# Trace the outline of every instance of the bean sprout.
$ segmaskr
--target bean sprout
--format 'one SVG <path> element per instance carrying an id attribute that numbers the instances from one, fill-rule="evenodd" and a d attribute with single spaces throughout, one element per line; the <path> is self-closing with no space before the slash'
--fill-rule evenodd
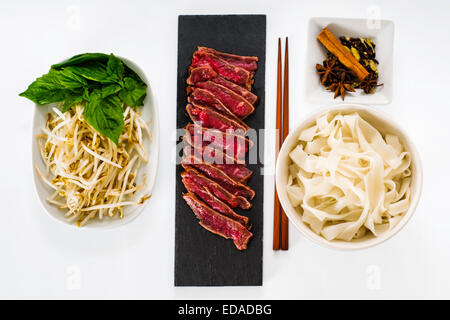
<path id="1" fill-rule="evenodd" d="M 134 198 L 136 192 L 144 187 L 146 183 L 144 174 L 141 184 L 136 182 L 139 169 L 142 163 L 148 163 L 146 150 L 143 141 L 144 133 L 151 140 L 151 133 L 146 122 L 141 118 L 141 114 L 128 106 L 124 111 L 124 127 L 118 145 L 102 135 L 87 123 L 83 116 L 83 106 L 79 105 L 63 114 L 59 109 L 53 107 L 53 113 L 48 114 L 45 126 L 37 137 L 41 156 L 47 171 L 46 176 L 35 166 L 38 173 L 43 182 L 53 190 L 47 198 L 49 203 L 61 209 L 66 209 L 65 217 L 71 222 L 76 221 L 77 226 L 81 227 L 94 218 L 102 219 L 106 216 L 124 218 L 124 207 L 135 206 L 141 204 L 151 196 L 147 194 L 137 201 Z"/>

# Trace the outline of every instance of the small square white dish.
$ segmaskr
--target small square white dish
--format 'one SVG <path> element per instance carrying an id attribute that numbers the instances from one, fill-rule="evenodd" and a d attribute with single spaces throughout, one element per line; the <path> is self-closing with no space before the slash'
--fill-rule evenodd
<path id="1" fill-rule="evenodd" d="M 342 103 L 341 97 L 333 98 L 333 93 L 321 85 L 319 77 L 316 73 L 315 64 L 322 64 L 326 57 L 326 49 L 317 39 L 318 35 L 325 26 L 338 38 L 341 36 L 356 37 L 368 37 L 372 39 L 375 44 L 376 58 L 379 63 L 378 67 L 379 73 L 379 83 L 384 85 L 376 88 L 375 93 L 367 94 L 357 88 L 356 92 L 347 92 L 345 96 L 345 102 L 375 105 L 387 104 L 391 103 L 392 99 L 393 43 L 394 39 L 394 23 L 389 20 L 356 19 L 323 17 L 319 18 L 311 18 L 308 24 L 306 64 L 305 68 L 306 72 L 305 85 L 305 96 L 308 103 Z"/>

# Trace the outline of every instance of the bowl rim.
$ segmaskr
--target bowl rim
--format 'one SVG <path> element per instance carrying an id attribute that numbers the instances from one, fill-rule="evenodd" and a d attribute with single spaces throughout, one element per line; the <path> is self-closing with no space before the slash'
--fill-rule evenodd
<path id="1" fill-rule="evenodd" d="M 283 209 L 289 219 L 300 232 L 308 239 L 324 247 L 346 251 L 352 251 L 370 248 L 380 244 L 391 238 L 400 232 L 412 217 L 415 212 L 421 197 L 423 185 L 423 169 L 420 155 L 411 139 L 402 127 L 394 121 L 385 113 L 366 105 L 342 102 L 344 103 L 328 105 L 315 110 L 304 117 L 302 121 L 298 123 L 285 139 L 278 155 L 276 163 L 275 178 L 277 194 Z M 290 203 L 286 193 L 281 192 L 286 189 L 281 186 L 281 169 L 282 171 L 281 156 L 285 159 L 288 155 L 287 144 L 284 142 L 297 138 L 300 130 L 304 129 L 305 125 L 327 112 L 336 112 L 338 111 L 365 111 L 385 122 L 395 129 L 401 134 L 401 138 L 406 142 L 417 170 L 416 175 L 417 192 L 414 198 L 411 199 L 410 207 L 404 216 L 393 229 L 377 237 L 371 238 L 365 241 L 358 242 L 334 240 L 330 241 L 315 233 L 305 224 L 299 220 L 294 218 L 298 214 Z"/>
<path id="2" fill-rule="evenodd" d="M 154 117 L 152 121 L 153 128 L 152 132 L 152 144 L 156 152 L 150 175 L 152 178 L 147 185 L 147 189 L 152 195 L 158 173 L 160 144 L 159 111 L 158 105 L 153 90 L 143 69 L 133 61 L 122 56 L 116 55 L 116 57 L 120 59 L 139 74 L 147 85 L 147 95 L 146 100 L 150 98 L 151 99 L 152 113 Z M 77 227 L 75 223 L 71 223 L 57 217 L 49 211 L 44 203 L 45 199 L 42 199 L 38 191 L 37 176 L 35 165 L 33 161 L 33 153 L 35 152 L 36 148 L 35 144 L 36 142 L 34 130 L 32 130 L 32 150 L 31 163 L 33 175 L 33 188 L 41 207 L 53 221 L 57 221 L 62 225 L 79 230 L 83 230 L 85 232 L 89 230 L 106 230 L 119 228 L 128 224 L 136 219 L 143 211 L 151 200 L 150 199 L 134 209 L 134 214 L 129 219 L 119 219 L 120 223 L 109 223 L 104 225 L 92 224 L 88 223 L 81 228 Z M 33 116 L 33 129 L 39 110 L 37 109 L 38 105 L 35 104 Z M 61 60 L 59 64 L 71 58 Z"/>

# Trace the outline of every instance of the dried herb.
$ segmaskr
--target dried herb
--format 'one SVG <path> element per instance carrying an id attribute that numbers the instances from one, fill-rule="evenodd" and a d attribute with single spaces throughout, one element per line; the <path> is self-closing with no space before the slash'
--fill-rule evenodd
<path id="1" fill-rule="evenodd" d="M 368 72 L 359 62 L 349 50 L 349 49 L 341 44 L 340 40 L 336 38 L 330 30 L 326 27 L 318 34 L 317 38 L 324 46 L 328 51 L 335 55 L 338 60 L 349 69 L 352 70 L 359 80 L 364 79 L 368 74 Z"/>
<path id="2" fill-rule="evenodd" d="M 354 87 L 353 89 L 352 83 L 346 80 L 346 73 L 341 73 L 341 77 L 339 81 L 337 82 L 332 83 L 331 85 L 327 87 L 328 90 L 333 91 L 335 92 L 334 97 L 335 98 L 339 97 L 340 95 L 343 101 L 345 98 L 346 91 L 353 92 L 355 92 Z"/>
<path id="3" fill-rule="evenodd" d="M 346 92 L 355 92 L 355 89 L 361 89 L 364 93 L 369 94 L 375 92 L 375 88 L 384 84 L 378 84 L 378 77 L 379 79 L 375 49 L 375 45 L 370 38 L 360 38 L 340 37 L 339 40 L 342 44 L 364 68 L 369 73 L 363 80 L 359 80 L 354 73 L 340 62 L 331 52 L 327 51 L 327 57 L 322 66 L 316 63 L 316 70 L 320 77 L 321 84 L 325 86 L 329 90 L 334 91 L 334 98 L 340 96 L 344 100 Z"/>
<path id="4" fill-rule="evenodd" d="M 330 79 L 333 75 L 336 75 L 335 66 L 337 60 L 336 58 L 332 58 L 330 59 L 326 59 L 323 63 L 323 65 L 317 64 L 316 65 L 316 70 L 319 75 L 320 75 L 321 83 L 323 85 L 325 85 Z"/>
<path id="5" fill-rule="evenodd" d="M 340 40 L 343 45 L 351 49 L 352 47 L 356 49 L 359 55 L 362 59 L 372 60 L 376 60 L 375 57 L 375 45 L 371 39 L 369 38 L 358 38 L 340 37 Z"/>
<path id="6" fill-rule="evenodd" d="M 358 88 L 362 89 L 366 94 L 373 93 L 375 88 L 375 87 L 383 85 L 381 84 L 377 84 L 378 79 L 376 74 L 370 73 L 365 79 L 360 82 Z"/>

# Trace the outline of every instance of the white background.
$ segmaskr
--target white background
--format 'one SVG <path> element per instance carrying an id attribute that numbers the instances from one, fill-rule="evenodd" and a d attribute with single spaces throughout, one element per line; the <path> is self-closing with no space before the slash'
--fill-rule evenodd
<path id="1" fill-rule="evenodd" d="M 0 5 L 0 90 L 2 98 L 0 177 L 1 216 L 0 225 L 0 298 L 166 298 L 170 299 L 235 298 L 269 299 L 334 298 L 450 298 L 450 214 L 449 210 L 450 110 L 448 99 L 450 92 L 450 64 L 449 59 L 450 5 L 449 1 L 273 1 L 188 1 L 2 1 Z M 265 176 L 264 283 L 262 287 L 175 288 L 173 284 L 174 263 L 175 173 L 173 158 L 176 115 L 177 15 L 185 14 L 267 13 L 266 128 L 274 128 L 276 73 L 276 42 L 278 36 L 289 36 L 291 81 L 291 127 L 319 106 L 306 104 L 303 92 L 304 82 L 307 22 L 310 17 L 326 16 L 368 18 L 373 16 L 375 10 L 384 19 L 391 19 L 395 22 L 393 103 L 378 108 L 390 114 L 410 135 L 421 154 L 424 167 L 424 187 L 421 201 L 413 218 L 401 232 L 389 241 L 374 248 L 356 252 L 342 252 L 320 247 L 303 237 L 290 224 L 290 249 L 286 252 L 273 252 L 271 248 L 272 237 L 273 175 Z M 18 95 L 37 77 L 48 71 L 50 65 L 73 55 L 84 52 L 112 52 L 136 62 L 147 75 L 160 109 L 161 143 L 159 171 L 152 199 L 139 218 L 121 228 L 105 231 L 86 231 L 68 227 L 50 218 L 42 209 L 33 188 L 31 156 L 31 129 L 34 104 Z M 273 165 L 273 154 L 268 154 L 269 168 Z"/>

